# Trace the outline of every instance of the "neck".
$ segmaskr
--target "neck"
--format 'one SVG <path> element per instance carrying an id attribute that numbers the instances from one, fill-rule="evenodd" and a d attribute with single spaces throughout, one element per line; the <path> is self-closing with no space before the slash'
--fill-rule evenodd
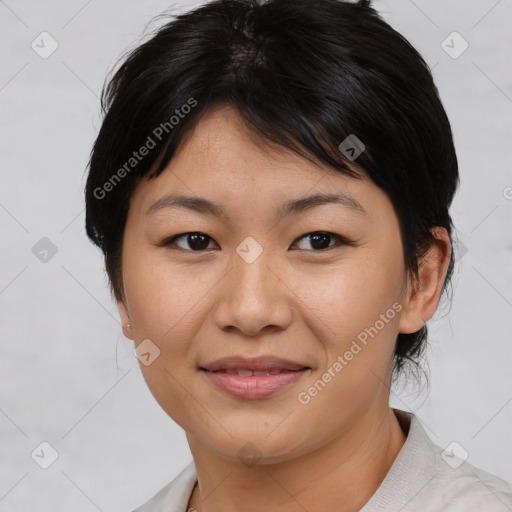
<path id="1" fill-rule="evenodd" d="M 384 411 L 367 413 L 345 429 L 343 433 L 309 453 L 286 461 L 272 464 L 257 464 L 250 466 L 220 457 L 206 448 L 195 438 L 188 433 L 187 436 L 195 463 L 198 476 L 198 482 L 187 508 L 201 512 L 233 512 L 241 510 L 255 512 L 264 509 L 268 511 L 295 512 L 300 508 L 310 511 L 333 510 L 340 512 L 358 512 L 369 500 L 381 484 L 407 438 L 392 410 L 387 405 Z"/>

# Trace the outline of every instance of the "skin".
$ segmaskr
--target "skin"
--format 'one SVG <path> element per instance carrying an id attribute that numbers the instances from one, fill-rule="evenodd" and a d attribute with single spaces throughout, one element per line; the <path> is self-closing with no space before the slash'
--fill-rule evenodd
<path id="1" fill-rule="evenodd" d="M 410 281 L 404 265 L 398 219 L 388 196 L 367 178 L 359 180 L 307 160 L 281 147 L 270 147 L 247 128 L 235 111 L 227 107 L 213 110 L 201 120 L 162 174 L 154 180 L 140 182 L 131 199 L 123 243 L 123 274 L 124 300 L 118 302 L 124 334 L 138 344 L 149 338 L 161 352 L 150 365 L 140 365 L 145 381 L 161 407 L 185 430 L 199 478 L 188 507 L 205 512 L 259 511 L 282 512 L 333 510 L 340 512 L 359 510 L 377 490 L 407 438 L 388 402 L 395 341 L 398 333 L 416 332 L 435 313 L 450 257 L 450 241 L 445 229 L 437 228 L 435 242 L 421 262 L 418 278 Z M 198 368 L 203 363 L 234 354 L 250 356 L 273 355 L 296 361 L 311 368 L 297 383 L 265 399 L 247 400 L 232 397 L 215 388 Z M 297 400 L 298 393 L 309 389 L 365 329 L 371 326 L 397 302 L 402 308 L 306 406 Z M 366 210 L 363 214 L 339 204 L 324 204 L 279 220 L 274 215 L 278 205 L 316 192 L 349 194 Z M 173 206 L 145 215 L 152 203 L 171 193 L 204 197 L 224 207 L 231 221 Z M 235 250 L 247 236 L 253 237 L 264 251 L 249 264 Z M 193 240 L 184 236 L 170 246 L 160 246 L 169 236 L 196 231 L 208 235 L 199 252 Z M 319 250 L 306 234 L 319 231 L 337 234 L 353 242 L 348 246 L 329 236 Z M 236 454 L 249 442 L 256 446 L 260 458 L 246 465 Z"/>

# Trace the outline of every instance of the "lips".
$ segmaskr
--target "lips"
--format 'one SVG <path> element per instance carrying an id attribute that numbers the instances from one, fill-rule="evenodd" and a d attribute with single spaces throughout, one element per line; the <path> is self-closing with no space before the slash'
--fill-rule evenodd
<path id="1" fill-rule="evenodd" d="M 276 375 L 286 371 L 293 371 L 279 368 L 273 368 L 268 370 L 254 371 L 249 369 L 237 368 L 238 369 L 233 369 L 217 370 L 220 372 L 224 371 L 226 374 L 233 375 L 244 376 L 244 377 L 253 375 L 260 376 Z"/>
<path id="2" fill-rule="evenodd" d="M 222 370 L 213 372 L 205 370 L 202 371 L 208 382 L 225 394 L 238 399 L 243 399 L 250 400 L 267 398 L 296 384 L 307 372 L 306 368 L 302 370 L 286 370 L 274 375 L 256 375 L 242 376 L 229 374 Z"/>
<path id="3" fill-rule="evenodd" d="M 253 359 L 235 356 L 219 359 L 205 365 L 200 368 L 210 383 L 223 392 L 233 397 L 247 399 L 260 399 L 265 398 L 296 383 L 311 368 L 302 364 L 292 361 L 271 356 L 265 356 Z"/>
<path id="4" fill-rule="evenodd" d="M 272 356 L 263 356 L 256 358 L 248 358 L 240 356 L 230 356 L 213 361 L 202 366 L 201 369 L 212 372 L 219 371 L 224 371 L 230 374 L 247 376 L 260 374 L 261 375 L 271 375 L 287 371 L 294 371 L 307 369 L 307 366 L 296 362 Z"/>

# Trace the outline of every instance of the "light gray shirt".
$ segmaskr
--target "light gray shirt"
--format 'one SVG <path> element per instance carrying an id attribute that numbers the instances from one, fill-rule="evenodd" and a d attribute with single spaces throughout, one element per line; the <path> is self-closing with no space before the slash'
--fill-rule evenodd
<path id="1" fill-rule="evenodd" d="M 407 434 L 407 439 L 383 481 L 377 490 L 360 512 L 512 512 L 512 486 L 507 482 L 472 465 L 456 455 L 458 449 L 448 447 L 444 451 L 431 441 L 420 421 L 414 414 L 394 409 L 403 429 Z M 132 512 L 187 512 L 187 506 L 193 489 L 197 481 L 196 469 L 193 460 L 177 477 L 148 501 Z"/>

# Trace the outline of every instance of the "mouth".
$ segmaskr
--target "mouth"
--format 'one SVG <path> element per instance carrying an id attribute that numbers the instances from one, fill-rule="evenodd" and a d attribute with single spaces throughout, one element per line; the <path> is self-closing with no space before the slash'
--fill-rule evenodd
<path id="1" fill-rule="evenodd" d="M 252 372 L 243 376 L 249 376 L 256 373 L 261 373 L 262 375 L 271 374 L 287 371 L 294 371 L 301 370 L 308 367 L 298 362 L 272 356 L 262 356 L 255 358 L 250 358 L 242 356 L 228 356 L 205 364 L 199 368 L 206 371 L 215 372 L 221 371 L 228 372 Z"/>
<path id="2" fill-rule="evenodd" d="M 296 371 L 301 371 L 299 370 L 291 370 L 280 368 L 273 368 L 266 370 L 252 370 L 244 368 L 234 369 L 216 370 L 215 373 L 223 372 L 229 375 L 237 375 L 242 377 L 246 377 L 254 375 L 255 376 L 264 376 L 277 375 L 282 373 Z"/>
<path id="3" fill-rule="evenodd" d="M 271 356 L 265 356 L 253 359 L 235 356 L 216 360 L 198 368 L 216 388 L 229 395 L 237 398 L 252 399 L 258 399 L 265 398 L 295 383 L 312 368 L 300 363 Z"/>

